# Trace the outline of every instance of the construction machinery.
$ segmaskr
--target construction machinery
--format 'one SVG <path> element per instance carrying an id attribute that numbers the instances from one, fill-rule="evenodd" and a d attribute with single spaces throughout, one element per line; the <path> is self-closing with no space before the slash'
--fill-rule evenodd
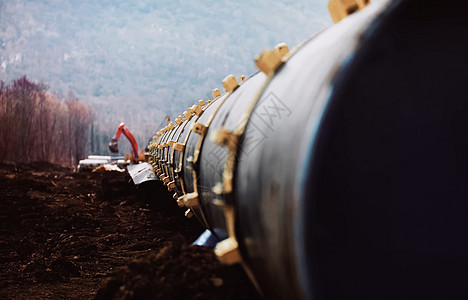
<path id="1" fill-rule="evenodd" d="M 109 150 L 114 153 L 118 153 L 119 152 L 118 147 L 118 141 L 122 133 L 128 139 L 131 145 L 131 149 L 132 155 L 131 153 L 131 158 L 136 161 L 140 160 L 140 156 L 138 150 L 138 145 L 133 135 L 130 131 L 129 129 L 125 128 L 125 123 L 121 122 L 112 140 L 109 144 Z M 144 160 L 144 156 L 143 154 L 143 158 Z"/>

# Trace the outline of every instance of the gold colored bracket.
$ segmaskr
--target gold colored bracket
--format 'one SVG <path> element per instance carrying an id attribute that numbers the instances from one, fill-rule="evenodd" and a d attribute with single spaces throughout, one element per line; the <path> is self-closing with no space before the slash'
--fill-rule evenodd
<path id="1" fill-rule="evenodd" d="M 286 43 L 281 43 L 275 46 L 275 52 L 276 50 L 279 54 L 281 58 L 282 58 L 289 54 L 289 48 Z"/>
<path id="2" fill-rule="evenodd" d="M 180 172 L 182 168 L 182 163 L 184 154 L 184 150 L 182 150 L 181 153 L 181 160 L 179 164 L 179 166 L 176 172 Z M 207 123 L 207 128 L 209 125 L 209 124 L 219 108 L 219 105 L 215 110 L 215 111 L 210 118 Z M 186 144 L 191 134 L 192 130 L 190 130 L 186 136 L 185 138 L 184 145 Z M 206 109 L 214 102 L 210 102 L 210 100 L 209 99 L 207 107 L 206 105 L 205 108 Z M 195 152 L 199 151 L 200 148 L 198 147 L 200 144 L 200 140 L 198 145 L 197 146 L 197 150 L 196 148 Z M 197 115 L 195 121 L 197 121 L 200 116 Z M 223 102 L 220 103 L 220 104 L 221 105 Z M 202 137 L 199 139 L 202 139 L 203 135 Z M 197 155 L 197 153 L 194 154 Z M 224 99 L 226 99 L 225 97 Z"/>
<path id="3" fill-rule="evenodd" d="M 215 143 L 221 146 L 226 146 L 231 150 L 235 150 L 237 147 L 239 136 L 236 134 L 224 128 L 222 128 L 213 132 L 210 137 L 210 140 Z"/>
<path id="4" fill-rule="evenodd" d="M 200 135 L 204 134 L 207 128 L 207 127 L 199 123 L 193 123 L 192 128 L 191 127 L 192 132 L 193 132 Z"/>
<path id="5" fill-rule="evenodd" d="M 173 147 L 174 143 L 173 139 L 177 131 L 177 130 L 170 130 L 172 131 L 168 133 L 169 135 L 165 142 L 162 144 L 167 146 L 165 148 Z M 169 148 L 168 150 L 163 152 L 163 161 L 168 162 L 166 163 L 171 163 L 171 161 L 169 159 Z M 171 179 L 172 180 L 174 180 L 173 176 L 173 172 L 170 172 L 170 168 L 169 165 L 164 165 L 164 169 L 168 171 L 165 173 L 167 173 Z M 172 128 L 174 129 L 176 127 Z"/>
<path id="6" fill-rule="evenodd" d="M 242 261 L 240 254 L 239 248 L 238 247 L 238 243 L 234 237 L 230 237 L 218 243 L 217 244 L 214 251 L 219 261 L 223 263 L 228 265 L 232 265 L 238 263 Z"/>
<path id="7" fill-rule="evenodd" d="M 273 75 L 276 70 L 282 63 L 281 56 L 279 52 L 280 51 L 272 50 L 264 50 L 260 55 L 255 58 L 256 65 L 258 69 L 267 75 Z"/>
<path id="8" fill-rule="evenodd" d="M 177 202 L 180 207 L 186 206 L 188 207 L 199 206 L 200 204 L 200 203 L 197 192 L 191 192 L 193 193 L 189 193 L 182 196 L 177 199 Z"/>
<path id="9" fill-rule="evenodd" d="M 182 198 L 184 196 L 180 196 L 177 200 L 177 203 L 179 207 L 184 207 L 185 205 L 185 204 Z"/>
<path id="10" fill-rule="evenodd" d="M 184 111 L 183 115 L 185 119 L 189 121 L 192 117 L 192 114 L 190 112 L 186 111 Z"/>
<path id="11" fill-rule="evenodd" d="M 194 114 L 198 116 L 199 116 L 203 113 L 203 109 L 199 106 L 197 105 L 193 105 L 190 109 L 189 107 L 189 111 L 191 109 L 193 113 Z"/>
<path id="12" fill-rule="evenodd" d="M 185 146 L 185 145 L 179 142 L 175 143 L 174 142 L 173 149 L 177 151 L 182 152 Z"/>
<path id="13" fill-rule="evenodd" d="M 242 115 L 238 126 L 232 132 L 222 128 L 213 134 L 212 139 L 217 143 L 221 145 L 227 146 L 229 150 L 223 173 L 223 182 L 216 184 L 212 191 L 219 195 L 231 193 L 233 188 L 233 179 L 236 163 L 236 156 L 239 149 L 239 139 L 244 133 L 247 125 L 256 105 L 265 89 L 268 85 L 279 66 L 287 61 L 293 55 L 285 44 L 280 44 L 273 50 L 266 50 L 261 55 L 256 58 L 256 64 L 260 71 L 264 72 L 267 76 L 265 81 L 255 95 Z M 216 247 L 215 252 L 221 262 L 228 264 L 241 263 L 244 269 L 255 286 L 261 294 L 261 290 L 250 268 L 246 263 L 242 261 L 239 250 L 235 232 L 235 209 L 233 205 L 220 200 L 216 204 L 222 206 L 229 238 L 219 243 Z"/>
<path id="14" fill-rule="evenodd" d="M 212 92 L 213 99 L 215 100 L 221 96 L 221 94 L 220 90 L 216 88 L 217 89 L 213 89 Z"/>
<path id="15" fill-rule="evenodd" d="M 239 86 L 239 82 L 238 84 L 236 77 L 233 75 L 227 75 L 222 82 L 223 86 L 224 87 L 226 92 L 231 93 Z"/>
<path id="16" fill-rule="evenodd" d="M 175 181 L 170 181 L 167 185 L 169 191 L 171 191 L 175 188 L 176 184 L 175 186 Z"/>
<path id="17" fill-rule="evenodd" d="M 182 194 L 185 194 L 185 190 L 183 180 L 181 177 L 176 175 L 180 170 L 178 170 L 178 165 L 174 171 L 173 169 L 174 177 L 174 181 L 178 180 L 181 187 L 181 190 Z M 174 141 L 178 141 L 182 132 L 185 127 L 189 122 L 188 121 L 182 124 L 182 130 L 179 131 L 177 136 Z M 173 165 L 174 163 L 175 150 L 173 146 L 172 148 L 171 159 L 170 164 Z M 183 152 L 181 152 L 180 156 L 181 155 L 180 159 L 182 162 L 183 156 Z M 178 196 L 177 197 L 173 199 L 177 200 L 179 195 L 175 194 L 174 194 L 174 196 Z"/>
<path id="18" fill-rule="evenodd" d="M 194 216 L 194 214 L 192 210 L 191 209 L 187 209 L 189 210 L 186 210 L 185 215 L 186 218 L 190 218 Z"/>
<path id="19" fill-rule="evenodd" d="M 370 1 L 368 0 L 330 0 L 328 6 L 329 11 L 331 16 L 334 23 L 338 23 L 339 22 L 348 16 L 359 10 L 360 10 L 369 5 Z"/>
<path id="20" fill-rule="evenodd" d="M 204 139 L 207 131 L 205 129 L 201 135 L 194 152 L 193 162 L 197 162 Z M 229 96 L 229 95 L 225 97 L 224 97 L 216 108 L 212 113 L 210 117 L 207 121 L 205 127 L 207 128 L 210 126 L 213 119 L 219 110 L 220 108 Z M 190 130 L 189 135 L 191 132 Z"/>

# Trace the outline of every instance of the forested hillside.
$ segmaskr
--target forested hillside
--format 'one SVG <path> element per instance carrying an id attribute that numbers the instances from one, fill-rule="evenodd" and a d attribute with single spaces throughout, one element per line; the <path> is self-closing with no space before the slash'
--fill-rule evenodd
<path id="1" fill-rule="evenodd" d="M 283 41 L 294 46 L 331 23 L 326 6 L 327 0 L 239 1 L 157 1 L 147 0 L 131 1 L 51 0 L 47 1 L 21 0 L 0 0 L 0 80 L 7 82 L 25 75 L 34 81 L 42 80 L 50 85 L 50 91 L 60 96 L 67 95 L 69 91 L 74 91 L 78 98 L 91 105 L 94 111 L 93 135 L 96 140 L 90 144 L 91 152 L 105 154 L 108 143 L 119 123 L 124 120 L 141 145 L 145 145 L 167 114 L 173 118 L 200 98 L 207 98 L 214 87 L 220 88 L 222 79 L 229 74 L 241 75 L 255 72 L 253 57 L 260 51 Z M 123 141 L 121 149 L 129 153 L 129 147 Z"/>

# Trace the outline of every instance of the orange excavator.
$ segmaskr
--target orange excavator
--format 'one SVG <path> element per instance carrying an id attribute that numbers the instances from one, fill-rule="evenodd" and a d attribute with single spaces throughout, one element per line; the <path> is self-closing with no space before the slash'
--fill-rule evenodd
<path id="1" fill-rule="evenodd" d="M 132 133 L 126 128 L 125 127 L 125 123 L 121 122 L 112 140 L 109 144 L 109 150 L 114 153 L 118 153 L 118 141 L 122 133 L 123 133 L 130 143 L 132 148 L 132 158 L 136 161 L 140 160 L 139 159 L 138 145 Z"/>
<path id="2" fill-rule="evenodd" d="M 109 150 L 114 153 L 118 153 L 118 141 L 122 133 L 129 141 L 131 145 L 132 150 L 132 154 L 131 156 L 127 154 L 125 157 L 125 160 L 132 160 L 132 163 L 136 163 L 136 162 L 145 160 L 145 153 L 138 153 L 139 149 L 136 140 L 131 132 L 125 127 L 125 122 L 121 122 L 112 140 L 109 144 Z M 166 127 L 170 121 L 170 115 L 165 117 Z"/>

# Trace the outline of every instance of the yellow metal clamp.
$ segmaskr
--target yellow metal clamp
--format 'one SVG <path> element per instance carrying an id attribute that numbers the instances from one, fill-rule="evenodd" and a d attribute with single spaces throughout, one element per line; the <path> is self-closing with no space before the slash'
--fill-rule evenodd
<path id="1" fill-rule="evenodd" d="M 200 135 L 204 134 L 205 130 L 206 132 L 207 127 L 202 124 L 198 123 L 194 122 L 191 128 L 192 132 L 193 132 Z"/>
<path id="2" fill-rule="evenodd" d="M 273 75 L 277 68 L 282 64 L 281 57 L 279 53 L 279 51 L 273 50 L 265 50 L 265 51 L 260 54 L 260 55 L 256 57 L 255 61 L 257 68 L 268 76 L 269 76 Z"/>
<path id="3" fill-rule="evenodd" d="M 175 152 L 176 150 L 174 146 L 177 142 L 175 142 L 179 140 L 181 133 L 182 135 L 183 130 L 188 123 L 192 115 L 190 113 L 186 112 L 184 112 L 190 115 L 190 117 L 189 119 L 185 118 L 186 120 L 182 125 L 181 124 L 182 128 L 178 133 L 176 138 L 172 146 L 171 159 L 170 163 L 172 166 L 174 162 L 174 158 Z M 180 182 L 183 195 L 184 193 L 185 195 L 185 190 L 182 178 L 177 178 Z M 174 170 L 174 174 L 178 172 L 178 170 Z M 180 147 L 178 146 L 177 147 L 180 151 Z M 176 178 L 173 179 L 176 180 Z M 176 194 L 175 194 L 176 196 L 178 195 Z M 177 198 L 174 199 L 177 200 Z M 175 174 L 174 175 L 175 178 Z"/>
<path id="4" fill-rule="evenodd" d="M 172 158 L 174 157 L 174 151 L 176 151 L 180 152 L 180 161 L 179 165 L 174 172 L 177 173 L 181 172 L 184 158 L 185 145 L 187 142 L 192 130 L 189 130 L 185 139 L 183 143 L 178 142 L 174 143 L 173 149 Z M 197 110 L 199 109 L 195 109 L 189 108 L 195 113 L 199 112 L 198 113 L 200 114 L 196 114 L 196 118 L 195 122 L 200 117 L 204 110 L 208 108 L 213 102 L 208 101 L 208 104 L 203 108 L 200 107 L 201 111 L 201 113 Z M 184 113 L 184 117 L 185 117 L 187 121 L 183 126 L 187 125 L 189 120 L 192 118 L 192 114 L 190 112 L 186 111 Z M 181 177 L 177 179 L 181 182 L 180 183 L 183 195 L 187 194 L 186 193 L 184 185 L 183 178 Z M 180 137 L 182 130 L 177 138 L 177 142 L 178 141 Z M 197 102 L 201 104 L 202 99 Z M 171 160 L 171 164 L 173 164 L 173 160 Z M 204 215 L 203 218 L 205 218 Z"/>
<path id="5" fill-rule="evenodd" d="M 197 145 L 194 156 L 198 157 L 199 152 L 208 127 L 211 123 L 215 115 L 228 96 L 223 99 L 216 108 L 208 120 L 206 126 L 196 122 L 203 112 L 219 98 L 218 94 L 219 90 L 215 89 L 213 92 L 214 99 L 211 102 L 209 101 L 202 111 L 197 111 L 197 107 L 202 107 L 198 106 L 193 106 L 188 110 L 193 112 L 196 116 L 195 121 L 190 130 L 186 135 L 184 143 L 174 143 L 173 149 L 181 152 L 180 163 L 177 172 L 181 171 L 183 163 L 185 151 L 185 146 L 192 132 L 201 135 Z M 195 169 L 192 168 L 193 187 L 194 191 L 191 193 L 186 193 L 183 184 L 182 178 L 180 178 L 183 192 L 183 195 L 178 198 L 177 202 L 180 207 L 186 206 L 188 207 L 199 206 L 200 202 L 198 196 L 198 190 L 197 175 Z M 202 223 L 208 224 L 206 217 L 202 212 L 200 216 L 202 219 Z M 187 217 L 191 216 L 193 213 L 191 210 Z M 190 162 L 196 162 L 196 159 L 191 159 Z"/>
<path id="6" fill-rule="evenodd" d="M 167 142 L 165 142 L 163 143 L 163 147 L 168 149 L 164 152 L 163 160 L 166 162 L 170 162 L 169 159 L 169 147 L 173 147 L 175 144 L 173 140 L 172 140 L 177 130 L 173 130 L 176 128 L 181 125 L 177 125 L 177 127 L 174 126 L 174 123 L 171 122 L 169 126 L 172 128 L 168 138 Z M 164 167 L 170 177 L 172 181 L 174 181 L 173 174 L 173 172 L 169 172 L 169 168 L 166 164 Z M 172 127 L 171 125 L 172 123 Z"/>
<path id="7" fill-rule="evenodd" d="M 191 209 L 187 209 L 189 210 L 186 210 L 185 215 L 186 218 L 190 218 L 193 217 L 194 214 L 192 210 Z"/>
<path id="8" fill-rule="evenodd" d="M 198 105 L 194 105 L 188 109 L 189 112 L 197 116 L 199 116 L 203 113 L 203 109 Z"/>
<path id="9" fill-rule="evenodd" d="M 174 145 L 173 149 L 176 151 L 182 152 L 184 150 L 185 146 L 184 144 L 177 142 L 178 143 L 174 143 Z"/>
<path id="10" fill-rule="evenodd" d="M 223 173 L 223 183 L 213 187 L 213 192 L 220 194 L 227 194 L 232 193 L 233 187 L 232 185 L 236 163 L 236 157 L 239 150 L 239 139 L 244 133 L 249 120 L 263 92 L 273 77 L 277 69 L 293 55 L 286 44 L 283 43 L 276 46 L 274 50 L 266 50 L 254 59 L 259 70 L 265 73 L 266 77 L 265 81 L 255 95 L 242 115 L 238 126 L 232 131 L 222 128 L 214 132 L 211 137 L 213 141 L 220 145 L 228 147 L 229 151 L 227 156 Z M 255 278 L 249 266 L 243 261 L 238 248 L 238 244 L 235 231 L 235 209 L 233 204 L 220 201 L 218 202 L 223 205 L 224 214 L 229 237 L 216 245 L 215 252 L 221 262 L 229 264 L 241 263 L 244 269 L 260 293 L 262 293 Z"/>
<path id="11" fill-rule="evenodd" d="M 200 203 L 197 192 L 191 192 L 193 193 L 189 193 L 182 196 L 177 199 L 177 202 L 180 207 L 186 206 L 188 207 L 199 206 L 200 204 Z"/>
<path id="12" fill-rule="evenodd" d="M 188 140 L 192 131 L 193 130 L 190 130 L 185 138 L 185 140 L 182 146 L 180 163 L 179 164 L 178 171 L 176 172 L 180 172 L 182 168 L 183 159 L 184 155 L 184 147 Z M 205 107 L 203 111 L 207 109 L 207 108 L 215 102 L 209 102 Z M 214 115 L 219 108 L 219 106 L 218 106 L 215 111 L 213 115 L 211 116 L 210 117 L 209 123 L 210 123 Z M 199 117 L 197 114 L 195 121 L 196 124 L 196 122 L 201 115 L 201 113 Z M 227 98 L 223 98 L 225 99 L 219 104 L 221 105 L 224 101 Z M 198 145 L 197 148 L 195 151 L 199 150 Z M 213 101 L 216 100 L 215 98 Z M 209 125 L 208 123 L 207 128 Z"/>
<path id="13" fill-rule="evenodd" d="M 179 140 L 181 133 L 182 135 L 183 130 L 188 123 L 188 119 L 182 126 L 183 126 L 181 130 L 179 132 L 177 136 L 173 142 L 172 149 L 171 162 L 170 162 L 172 166 L 174 160 L 174 156 L 176 149 L 174 147 L 175 144 L 179 142 L 176 142 Z M 179 145 L 178 148 L 180 149 Z"/>
<path id="14" fill-rule="evenodd" d="M 221 93 L 219 89 L 215 88 L 217 89 L 213 89 L 212 92 L 213 100 L 211 100 L 211 101 L 215 100 L 220 97 L 221 97 Z"/>
<path id="15" fill-rule="evenodd" d="M 328 6 L 329 11 L 331 16 L 334 23 L 338 23 L 343 19 L 357 11 L 362 9 L 366 6 L 370 4 L 370 0 L 330 0 Z"/>
<path id="16" fill-rule="evenodd" d="M 238 86 L 238 84 L 236 78 L 232 75 L 228 75 L 223 81 L 223 86 L 224 86 L 226 90 L 230 90 L 229 94 L 225 97 L 223 98 L 210 117 L 206 123 L 206 125 L 201 125 L 205 127 L 196 133 L 200 135 L 200 137 L 194 152 L 193 161 L 195 164 L 198 160 L 199 156 L 207 130 L 207 129 L 211 124 L 212 121 L 222 105 L 229 97 L 233 90 L 234 91 Z M 213 90 L 213 95 L 215 95 L 215 90 Z"/>
<path id="17" fill-rule="evenodd" d="M 184 111 L 183 115 L 186 120 L 189 121 L 190 121 L 191 117 L 192 119 L 192 114 L 190 112 L 186 111 Z"/>
<path id="18" fill-rule="evenodd" d="M 224 88 L 227 93 L 232 93 L 239 85 L 235 76 L 233 75 L 229 75 L 225 77 L 222 82 Z"/>
<path id="19" fill-rule="evenodd" d="M 213 142 L 221 146 L 225 146 L 229 148 L 231 150 L 236 150 L 237 145 L 238 141 L 239 135 L 236 134 L 224 128 L 222 128 L 213 132 L 213 133 L 210 138 Z"/>
<path id="20" fill-rule="evenodd" d="M 240 253 L 238 249 L 238 243 L 236 239 L 231 237 L 228 238 L 216 244 L 215 253 L 220 261 L 225 264 L 230 265 L 241 262 L 242 260 Z"/>
<path id="21" fill-rule="evenodd" d="M 167 186 L 169 191 L 172 191 L 175 187 L 175 182 L 174 180 L 169 182 L 168 182 Z"/>

